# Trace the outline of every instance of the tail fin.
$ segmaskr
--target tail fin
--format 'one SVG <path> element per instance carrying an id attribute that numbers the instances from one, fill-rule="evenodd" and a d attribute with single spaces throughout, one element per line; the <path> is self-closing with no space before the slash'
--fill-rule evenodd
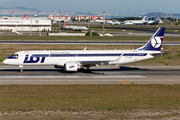
<path id="1" fill-rule="evenodd" d="M 105 18 L 106 22 L 108 22 L 107 17 L 106 20 Z"/>
<path id="2" fill-rule="evenodd" d="M 63 21 L 64 26 L 67 26 L 65 22 Z"/>
<path id="3" fill-rule="evenodd" d="M 53 18 L 51 14 L 50 17 L 51 15 L 51 20 L 53 20 Z"/>
<path id="4" fill-rule="evenodd" d="M 28 20 L 29 18 L 26 13 L 25 16 Z"/>
<path id="5" fill-rule="evenodd" d="M 95 16 L 93 16 L 93 19 L 96 20 Z"/>
<path id="6" fill-rule="evenodd" d="M 148 21 L 149 19 L 149 17 L 147 17 L 146 16 L 145 21 Z"/>
<path id="7" fill-rule="evenodd" d="M 162 28 L 159 28 L 156 32 L 146 44 L 146 45 L 139 48 L 136 50 L 147 50 L 156 51 L 160 51 L 161 49 L 161 45 L 162 47 L 163 40 L 165 29 L 165 27 L 160 27 Z"/>
<path id="8" fill-rule="evenodd" d="M 154 21 L 159 22 L 160 17 L 159 17 Z"/>
<path id="9" fill-rule="evenodd" d="M 142 20 L 145 20 L 146 18 L 146 16 L 144 16 Z"/>

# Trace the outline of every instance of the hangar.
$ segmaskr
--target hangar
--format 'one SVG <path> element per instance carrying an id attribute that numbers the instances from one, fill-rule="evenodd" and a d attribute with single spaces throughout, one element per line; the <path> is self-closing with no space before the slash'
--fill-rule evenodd
<path id="1" fill-rule="evenodd" d="M 19 31 L 51 31 L 51 20 L 49 20 L 46 18 L 41 18 L 35 17 L 27 19 L 26 19 L 19 17 L 7 17 L 3 18 L 0 18 L 0 30 L 3 31 L 10 31 L 14 30 Z"/>

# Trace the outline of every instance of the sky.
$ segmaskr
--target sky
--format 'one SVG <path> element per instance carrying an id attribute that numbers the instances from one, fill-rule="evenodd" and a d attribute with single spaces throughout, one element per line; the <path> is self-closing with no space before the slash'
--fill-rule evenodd
<path id="1" fill-rule="evenodd" d="M 135 14 L 140 13 L 149 13 L 154 12 L 173 13 L 180 13 L 180 0 L 2 0 L 0 6 L 1 7 L 9 8 L 14 7 L 20 7 L 33 8 L 44 11 L 55 11 L 74 12 L 88 12 L 97 13 L 105 11 L 105 12 L 110 14 L 123 13 Z"/>

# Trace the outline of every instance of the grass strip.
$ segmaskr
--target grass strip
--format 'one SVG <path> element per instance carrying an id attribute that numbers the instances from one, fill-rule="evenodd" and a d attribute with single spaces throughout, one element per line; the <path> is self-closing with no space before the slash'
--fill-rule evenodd
<path id="1" fill-rule="evenodd" d="M 0 86 L 0 112 L 7 111 L 33 111 L 37 110 L 48 111 L 58 111 L 56 110 L 65 111 L 95 111 L 118 110 L 128 110 L 139 109 L 144 110 L 148 109 L 149 110 L 153 109 L 168 110 L 176 110 L 180 109 L 180 85 L 173 84 L 171 85 L 153 85 L 42 85 L 38 86 L 32 85 L 10 85 Z"/>
<path id="2" fill-rule="evenodd" d="M 82 41 L 88 41 L 86 40 L 91 41 L 147 41 L 151 38 L 148 36 L 149 37 L 143 36 L 119 36 L 109 37 L 93 36 L 80 36 L 82 37 L 76 36 L 2 36 L 1 35 L 0 40 L 23 40 L 21 41 L 28 40 L 43 40 L 47 41 L 56 40 L 54 41 L 59 40 L 65 40 Z M 164 41 L 179 41 L 180 39 L 180 37 L 165 37 Z"/>

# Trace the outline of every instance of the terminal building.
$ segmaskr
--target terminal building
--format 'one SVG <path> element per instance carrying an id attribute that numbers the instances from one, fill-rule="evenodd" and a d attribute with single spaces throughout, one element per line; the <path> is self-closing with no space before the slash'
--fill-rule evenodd
<path id="1" fill-rule="evenodd" d="M 3 31 L 14 31 L 12 30 L 19 31 L 51 31 L 51 20 L 48 20 L 46 16 L 46 18 L 36 17 L 29 18 L 27 19 L 28 18 L 16 17 L 1 17 L 0 20 L 0 30 Z"/>

